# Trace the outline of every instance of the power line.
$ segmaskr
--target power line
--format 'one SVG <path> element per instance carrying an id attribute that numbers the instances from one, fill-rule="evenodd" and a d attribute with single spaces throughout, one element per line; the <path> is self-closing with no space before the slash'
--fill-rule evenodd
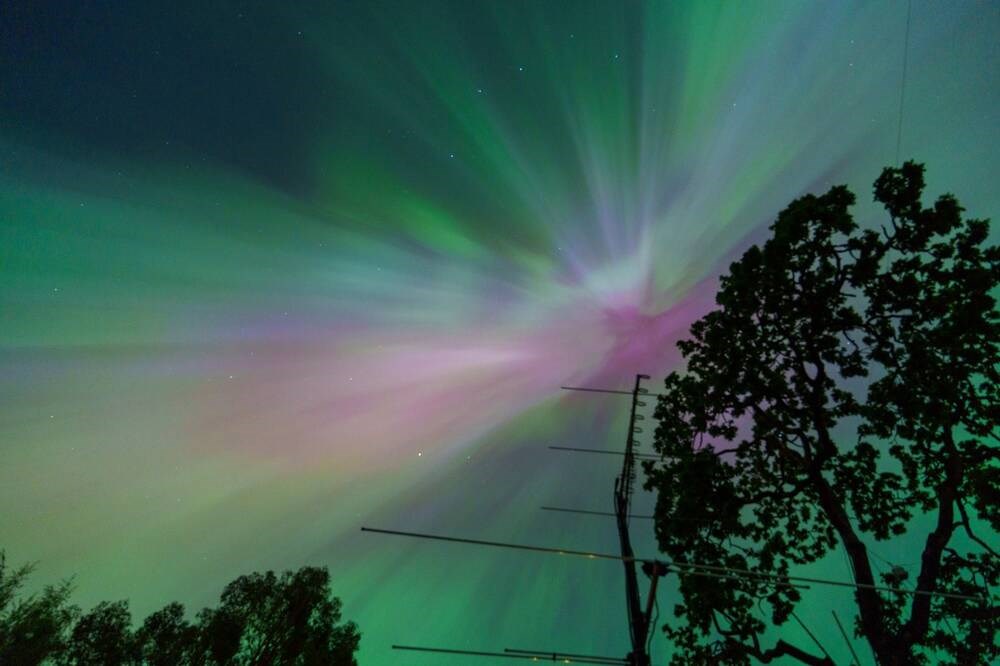
<path id="1" fill-rule="evenodd" d="M 439 653 L 468 656 L 503 657 L 503 658 L 520 659 L 535 661 L 550 661 L 562 663 L 572 663 L 599 664 L 611 666 L 628 665 L 626 660 L 614 658 L 595 658 L 571 656 L 563 653 L 521 653 L 517 651 L 511 651 L 497 652 L 429 647 L 400 645 L 391 645 L 392 649 L 396 650 Z"/>
<path id="2" fill-rule="evenodd" d="M 625 659 L 614 657 L 599 656 L 582 654 L 559 652 L 551 652 L 540 650 L 530 650 L 505 648 L 504 653 L 535 655 L 544 656 L 567 657 L 571 659 L 593 659 L 605 662 L 618 663 L 618 664 L 627 663 Z"/>
<path id="3" fill-rule="evenodd" d="M 675 566 L 668 566 L 666 571 L 675 573 L 679 576 L 695 576 L 737 581 L 743 580 L 751 576 L 744 574 L 729 574 L 713 573 L 697 570 L 686 570 L 678 568 Z M 799 589 L 811 589 L 810 586 L 796 583 L 792 583 L 776 580 L 772 580 L 764 574 L 759 574 L 761 582 L 768 583 L 780 587 L 787 587 Z"/>
<path id="4" fill-rule="evenodd" d="M 362 531 L 393 535 L 428 539 L 448 542 L 497 547 L 565 555 L 585 557 L 589 559 L 603 559 L 621 561 L 622 557 L 618 555 L 602 553 L 519 544 L 436 535 L 420 533 L 364 527 L 360 527 Z M 632 561 L 640 561 L 635 558 L 631 558 Z"/>
<path id="5" fill-rule="evenodd" d="M 801 627 L 819 648 L 828 659 L 831 659 L 829 654 L 816 637 L 793 611 L 791 611 L 791 615 L 798 623 Z"/>
<path id="6" fill-rule="evenodd" d="M 701 571 L 712 572 L 742 578 L 749 578 L 784 586 L 793 586 L 790 581 L 878 591 L 911 595 L 932 596 L 983 602 L 981 597 L 948 592 L 917 590 L 910 590 L 892 587 L 791 575 L 777 576 L 740 568 L 694 563 L 669 561 L 665 562 L 651 559 L 603 553 L 483 540 L 365 527 L 361 527 L 362 531 L 459 543 L 488 546 L 583 557 L 590 559 L 600 559 L 639 563 L 664 564 L 679 573 L 687 575 L 702 575 Z"/>
<path id="7" fill-rule="evenodd" d="M 852 655 L 854 661 L 852 661 L 860 666 L 861 662 L 856 653 L 835 611 L 831 610 L 832 613 L 838 628 L 848 647 Z"/>
<path id="8" fill-rule="evenodd" d="M 787 582 L 792 577 L 770 575 L 744 570 L 696 564 L 664 562 L 630 556 L 521 544 L 401 531 L 362 527 L 362 531 L 392 535 L 419 538 L 472 545 L 507 548 L 537 552 L 625 562 L 666 566 L 679 575 L 691 575 L 732 580 L 739 580 L 749 577 L 778 586 L 808 589 L 808 586 Z"/>

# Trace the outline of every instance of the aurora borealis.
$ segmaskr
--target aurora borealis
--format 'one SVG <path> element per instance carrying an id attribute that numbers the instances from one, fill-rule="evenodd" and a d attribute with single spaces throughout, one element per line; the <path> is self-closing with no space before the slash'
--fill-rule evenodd
<path id="1" fill-rule="evenodd" d="M 859 194 L 858 221 L 876 223 L 869 185 L 895 159 L 907 2 L 473 2 L 191 3 L 14 3 L 0 9 L 0 537 L 12 562 L 39 561 L 35 585 L 75 574 L 78 604 L 128 597 L 137 616 L 177 599 L 194 610 L 214 600 L 225 581 L 251 570 L 329 565 L 335 592 L 363 633 L 360 664 L 401 664 L 392 643 L 493 650 L 511 647 L 616 655 L 628 652 L 620 566 L 360 534 L 361 525 L 605 551 L 617 548 L 613 521 L 545 513 L 542 504 L 609 510 L 614 461 L 549 451 L 547 445 L 620 447 L 627 400 L 567 394 L 559 385 L 629 387 L 637 371 L 660 379 L 679 360 L 673 343 L 712 303 L 717 277 L 793 197 L 844 182 Z M 913 2 L 900 152 L 928 165 L 928 193 L 953 191 L 973 217 L 997 216 L 1000 6 L 987 4 Z M 850 608 L 850 592 L 816 590 L 812 626 L 836 658 L 847 650 L 829 622 L 829 607 Z M 403 664 L 452 664 L 462 659 L 413 654 Z M 638 554 L 652 554 L 652 535 L 636 533 Z M 824 562 L 823 576 L 843 577 L 845 563 Z M 880 555 L 906 563 L 906 545 Z M 669 614 L 670 583 L 661 592 L 661 612 Z M 668 649 L 656 635 L 654 661 Z"/>

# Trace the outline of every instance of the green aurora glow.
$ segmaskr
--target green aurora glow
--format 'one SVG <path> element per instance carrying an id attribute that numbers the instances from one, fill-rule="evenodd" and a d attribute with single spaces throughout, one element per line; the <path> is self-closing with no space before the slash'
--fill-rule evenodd
<path id="1" fill-rule="evenodd" d="M 844 181 L 859 193 L 859 220 L 874 222 L 869 184 L 895 156 L 906 3 L 699 2 L 524 2 L 212 3 L 55 3 L 47 10 L 14 1 L 0 10 L 0 506 L 0 543 L 14 562 L 39 560 L 36 585 L 75 573 L 80 604 L 127 597 L 138 615 L 176 599 L 195 609 L 214 600 L 225 581 L 253 569 L 329 565 L 346 614 L 362 626 L 361 664 L 399 664 L 392 642 L 492 650 L 515 646 L 623 656 L 628 649 L 621 575 L 618 565 L 359 534 L 360 524 L 603 551 L 616 548 L 612 522 L 540 512 L 541 504 L 608 509 L 614 463 L 547 451 L 547 444 L 615 447 L 625 424 L 621 402 L 560 393 L 561 383 L 627 386 L 637 371 L 660 377 L 678 363 L 673 343 L 711 305 L 716 278 L 794 196 Z M 954 191 L 973 217 L 997 215 L 1000 10 L 996 4 L 918 2 L 914 1 L 901 152 L 929 165 L 928 192 Z M 839 662 L 847 656 L 828 609 L 849 617 L 850 592 L 815 588 L 800 613 Z M 913 541 L 874 546 L 881 557 L 904 565 L 916 559 Z M 843 579 L 847 567 L 839 553 L 808 573 Z M 413 654 L 408 665 L 458 663 L 449 657 Z M 636 537 L 640 554 L 653 553 L 651 534 Z M 665 615 L 675 588 L 670 583 L 660 593 Z M 668 649 L 657 635 L 653 650 L 658 662 Z"/>

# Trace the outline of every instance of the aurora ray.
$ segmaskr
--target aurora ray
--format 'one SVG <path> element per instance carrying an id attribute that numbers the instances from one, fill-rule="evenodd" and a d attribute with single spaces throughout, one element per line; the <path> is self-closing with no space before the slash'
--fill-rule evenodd
<path id="1" fill-rule="evenodd" d="M 712 303 L 717 275 L 794 196 L 845 181 L 859 194 L 861 218 L 874 212 L 864 194 L 881 167 L 895 160 L 905 3 L 698 3 L 337 3 L 316 7 L 63 7 L 58 17 L 15 5 L 0 26 L 0 155 L 0 399 L 0 544 L 14 561 L 39 560 L 38 583 L 75 573 L 80 603 L 127 596 L 138 614 L 176 598 L 195 608 L 212 600 L 225 580 L 252 569 L 328 564 L 348 615 L 363 628 L 362 664 L 393 664 L 392 641 L 492 648 L 532 644 L 585 653 L 626 653 L 618 568 L 387 541 L 356 532 L 363 523 L 602 550 L 615 539 L 612 524 L 544 514 L 540 504 L 607 509 L 612 467 L 546 451 L 552 442 L 607 447 L 622 429 L 622 404 L 560 393 L 562 383 L 627 387 L 636 371 L 661 376 L 679 360 L 672 344 Z M 929 164 L 929 192 L 947 183 L 975 216 L 994 215 L 1000 14 L 995 6 L 914 3 L 903 132 L 903 152 Z M 415 655 L 408 664 L 444 663 L 438 657 Z M 830 561 L 822 572 L 833 577 L 844 564 Z"/>

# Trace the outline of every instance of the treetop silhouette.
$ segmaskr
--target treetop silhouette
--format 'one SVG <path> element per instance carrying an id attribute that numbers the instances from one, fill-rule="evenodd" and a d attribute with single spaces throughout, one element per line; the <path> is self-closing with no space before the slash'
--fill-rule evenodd
<path id="1" fill-rule="evenodd" d="M 17 596 L 32 569 L 30 565 L 11 570 L 0 550 L 0 664 L 32 665 L 46 663 L 77 666 L 217 666 L 312 665 L 357 666 L 354 657 L 361 638 L 353 622 L 341 622 L 341 600 L 331 595 L 329 573 L 325 568 L 307 567 L 277 575 L 271 572 L 242 575 L 224 588 L 219 606 L 200 611 L 194 624 L 186 619 L 183 605 L 174 602 L 148 616 L 137 630 L 131 630 L 132 618 L 126 601 L 102 602 L 85 614 L 69 603 L 70 583 L 47 587 L 41 593 L 24 598 Z"/>
<path id="2" fill-rule="evenodd" d="M 655 528 L 660 548 L 674 560 L 748 569 L 771 575 L 788 575 L 793 567 L 818 561 L 838 547 L 846 553 L 856 587 L 855 634 L 866 639 L 880 664 L 985 663 L 1000 657 L 996 587 L 1000 573 L 1000 559 L 994 547 L 1000 527 L 1000 468 L 998 461 L 1000 322 L 995 296 L 1000 279 L 1000 247 L 987 245 L 988 221 L 962 218 L 963 209 L 951 194 L 923 208 L 924 167 L 909 161 L 900 168 L 886 168 L 874 185 L 875 198 L 889 214 L 881 229 L 859 229 L 849 210 L 855 196 L 843 185 L 793 201 L 776 219 L 770 240 L 748 249 L 721 280 L 716 309 L 691 326 L 691 338 L 678 343 L 688 367 L 667 377 L 657 411 L 656 449 L 664 461 L 646 463 L 647 487 L 658 492 Z M 802 597 L 797 589 L 750 576 L 725 584 L 690 575 L 680 579 L 682 599 L 665 631 L 679 649 L 674 663 L 766 663 L 782 655 L 810 665 L 833 663 L 811 645 L 765 644 L 765 630 L 786 624 Z M 927 526 L 915 581 L 902 566 L 877 575 L 868 545 Z M 930 595 L 939 590 L 983 598 L 982 602 Z M 914 594 L 877 591 L 875 585 L 911 589 Z"/>

